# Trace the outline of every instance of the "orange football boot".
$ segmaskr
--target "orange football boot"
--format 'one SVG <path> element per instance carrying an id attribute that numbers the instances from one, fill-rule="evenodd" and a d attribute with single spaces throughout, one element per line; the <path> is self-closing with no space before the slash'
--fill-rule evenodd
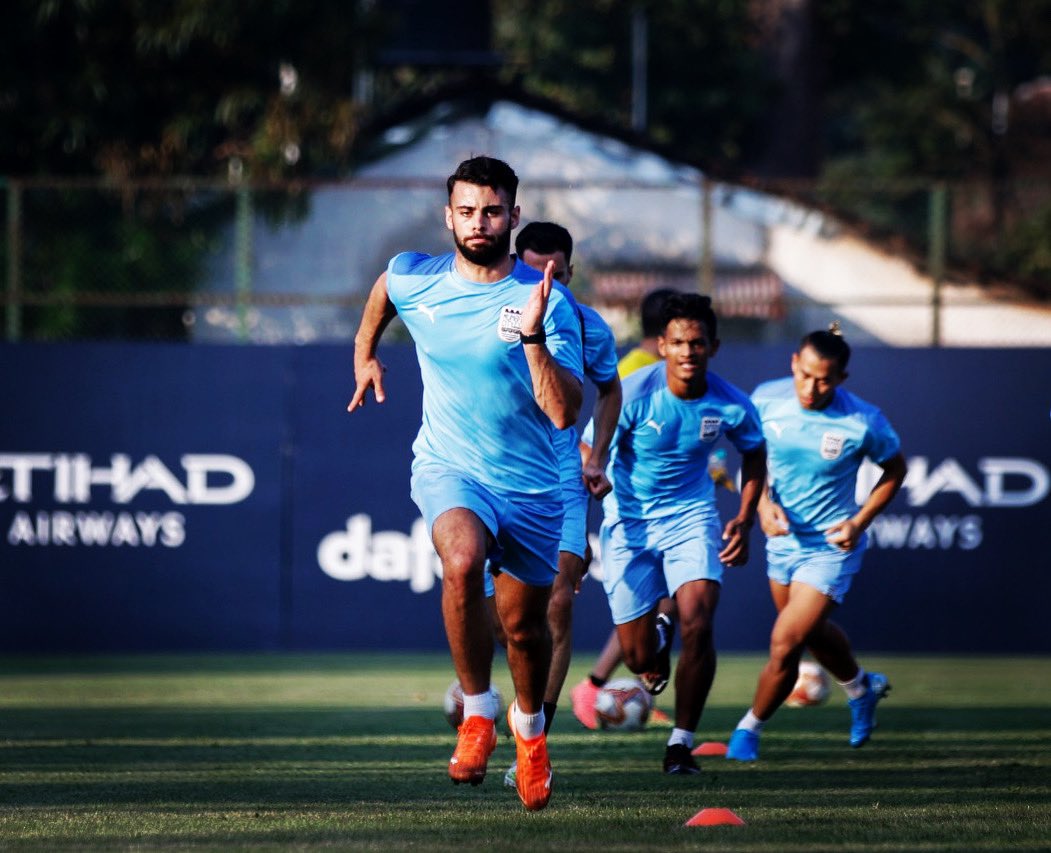
<path id="1" fill-rule="evenodd" d="M 475 715 L 465 719 L 458 729 L 458 739 L 455 751 L 449 762 L 449 775 L 454 784 L 467 783 L 478 785 L 483 781 L 487 770 L 487 762 L 497 743 L 497 735 L 494 721 L 481 716 Z"/>
<path id="2" fill-rule="evenodd" d="M 549 802 L 552 784 L 552 770 L 546 744 L 546 737 L 543 733 L 529 740 L 520 738 L 515 728 L 513 710 L 517 703 L 512 703 L 507 712 L 508 724 L 515 738 L 517 763 L 516 788 L 521 801 L 527 810 L 536 811 L 544 808 Z"/>

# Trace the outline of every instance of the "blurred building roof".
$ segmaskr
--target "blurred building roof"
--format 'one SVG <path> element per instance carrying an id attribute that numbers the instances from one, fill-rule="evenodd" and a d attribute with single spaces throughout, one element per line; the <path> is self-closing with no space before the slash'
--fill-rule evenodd
<path id="1" fill-rule="evenodd" d="M 575 236 L 574 260 L 587 297 L 630 314 L 629 300 L 653 286 L 693 287 L 701 281 L 701 269 L 710 269 L 709 282 L 724 315 L 786 321 L 786 336 L 842 319 L 853 342 L 923 346 L 932 340 L 931 282 L 902 260 L 848 233 L 825 214 L 779 197 L 725 183 L 705 181 L 705 174 L 637 135 L 574 118 L 559 107 L 512 89 L 480 84 L 409 103 L 366 130 L 360 168 L 347 180 L 318 185 L 311 190 L 306 215 L 280 224 L 258 216 L 253 226 L 251 288 L 256 294 L 313 294 L 325 304 L 255 311 L 250 336 L 263 341 L 349 339 L 357 325 L 357 305 L 392 255 L 407 249 L 441 254 L 452 247 L 444 222 L 445 180 L 461 160 L 484 153 L 507 161 L 519 175 L 522 221 L 553 220 L 565 225 Z M 991 302 L 978 288 L 946 287 L 941 315 L 942 342 L 952 345 L 1051 345 L 1051 312 Z M 194 326 L 198 340 L 229 339 L 242 320 L 216 308 Z M 217 257 L 210 279 L 213 290 L 234 290 L 233 234 L 229 250 Z M 705 258 L 702 247 L 709 238 L 712 253 Z"/>

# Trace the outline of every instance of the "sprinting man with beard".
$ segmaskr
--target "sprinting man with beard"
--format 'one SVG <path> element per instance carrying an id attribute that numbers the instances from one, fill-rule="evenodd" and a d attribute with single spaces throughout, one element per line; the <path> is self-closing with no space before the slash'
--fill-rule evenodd
<path id="1" fill-rule="evenodd" d="M 507 716 L 516 741 L 517 791 L 527 810 L 543 809 L 550 797 L 552 776 L 544 732 L 543 697 L 552 656 L 546 609 L 557 568 L 563 505 L 553 434 L 576 423 L 582 400 L 580 325 L 570 302 L 552 286 L 552 262 L 540 273 L 510 256 L 510 236 L 520 219 L 515 200 L 518 178 L 506 162 L 479 156 L 462 162 L 447 183 L 446 225 L 453 235 L 456 250 L 438 257 L 408 252 L 394 257 L 372 287 L 355 340 L 354 362 L 356 389 L 347 409 L 352 412 L 364 405 L 369 388 L 380 403 L 384 402 L 383 367 L 375 352 L 384 329 L 397 313 L 416 343 L 424 389 L 422 426 L 413 445 L 412 496 L 422 513 L 443 566 L 442 613 L 452 658 L 464 695 L 464 719 L 448 772 L 454 783 L 480 784 L 497 741 L 495 722 L 498 704 L 490 686 L 494 638 L 484 595 L 484 572 L 494 574 L 496 609 L 507 636 L 507 659 L 516 694 Z"/>

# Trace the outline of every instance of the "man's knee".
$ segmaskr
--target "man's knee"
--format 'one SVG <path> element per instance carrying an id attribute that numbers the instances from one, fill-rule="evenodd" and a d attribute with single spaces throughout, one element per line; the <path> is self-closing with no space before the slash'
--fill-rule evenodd
<path id="1" fill-rule="evenodd" d="M 512 612 L 502 612 L 502 621 L 507 645 L 519 647 L 526 647 L 545 642 L 550 635 L 549 627 L 545 609 L 527 608 Z"/>
<path id="2" fill-rule="evenodd" d="M 476 550 L 469 547 L 448 549 L 442 558 L 443 584 L 464 588 L 483 583 L 484 559 Z"/>
<path id="3" fill-rule="evenodd" d="M 642 674 L 646 672 L 651 668 L 652 663 L 643 649 L 624 647 L 622 643 L 622 659 L 625 666 L 632 672 L 636 674 Z"/>
<path id="4" fill-rule="evenodd" d="M 657 650 L 654 635 L 652 643 L 647 643 L 645 637 L 634 631 L 630 636 L 626 636 L 621 632 L 617 632 L 620 639 L 622 661 L 629 670 L 636 674 L 642 674 L 651 671 L 655 664 L 654 656 Z"/>
<path id="5" fill-rule="evenodd" d="M 811 644 L 821 647 L 828 623 L 823 619 L 815 625 L 808 619 L 798 617 L 786 609 L 779 616 L 775 622 L 770 641 L 770 655 L 773 660 L 790 661 L 792 657 L 800 655 L 804 647 Z"/>
<path id="6" fill-rule="evenodd" d="M 504 624 L 507 645 L 522 648 L 534 647 L 543 644 L 549 635 L 549 630 L 546 621 L 532 622 L 519 621 L 510 625 Z"/>
<path id="7" fill-rule="evenodd" d="M 687 648 L 704 648 L 711 645 L 713 641 L 713 626 L 711 616 L 705 611 L 685 614 L 680 611 L 680 620 L 679 625 L 682 647 Z"/>
<path id="8" fill-rule="evenodd" d="M 802 640 L 792 635 L 775 633 L 771 638 L 769 652 L 770 660 L 779 667 L 783 667 L 798 661 L 801 656 L 803 645 Z"/>

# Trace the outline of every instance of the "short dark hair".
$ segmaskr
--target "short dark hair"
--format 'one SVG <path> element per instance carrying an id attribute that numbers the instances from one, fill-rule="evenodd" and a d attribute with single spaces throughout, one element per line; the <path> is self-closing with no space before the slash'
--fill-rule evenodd
<path id="1" fill-rule="evenodd" d="M 510 166 L 503 161 L 485 156 L 478 156 L 462 161 L 454 172 L 447 180 L 447 191 L 450 198 L 455 183 L 462 182 L 491 188 L 495 190 L 503 190 L 507 193 L 510 205 L 514 207 L 518 184 L 518 177 Z"/>
<path id="2" fill-rule="evenodd" d="M 662 334 L 666 324 L 663 321 L 663 308 L 667 299 L 677 292 L 668 288 L 658 288 L 647 293 L 642 301 L 640 311 L 643 337 L 654 338 Z"/>
<path id="3" fill-rule="evenodd" d="M 717 319 L 711 305 L 710 297 L 695 293 L 673 292 L 664 302 L 662 313 L 661 335 L 663 335 L 669 323 L 677 319 L 686 319 L 698 321 L 704 325 L 708 334 L 709 342 L 714 342 L 717 338 Z"/>
<path id="4" fill-rule="evenodd" d="M 522 228 L 515 239 L 515 250 L 519 257 L 527 250 L 547 255 L 560 251 L 564 254 L 567 264 L 571 260 L 573 248 L 573 240 L 569 231 L 558 223 L 537 221 L 529 223 Z"/>
<path id="5" fill-rule="evenodd" d="M 851 349 L 839 330 L 837 322 L 827 330 L 813 331 L 803 336 L 800 342 L 799 351 L 809 346 L 823 359 L 836 361 L 841 371 L 846 369 L 851 355 Z"/>

